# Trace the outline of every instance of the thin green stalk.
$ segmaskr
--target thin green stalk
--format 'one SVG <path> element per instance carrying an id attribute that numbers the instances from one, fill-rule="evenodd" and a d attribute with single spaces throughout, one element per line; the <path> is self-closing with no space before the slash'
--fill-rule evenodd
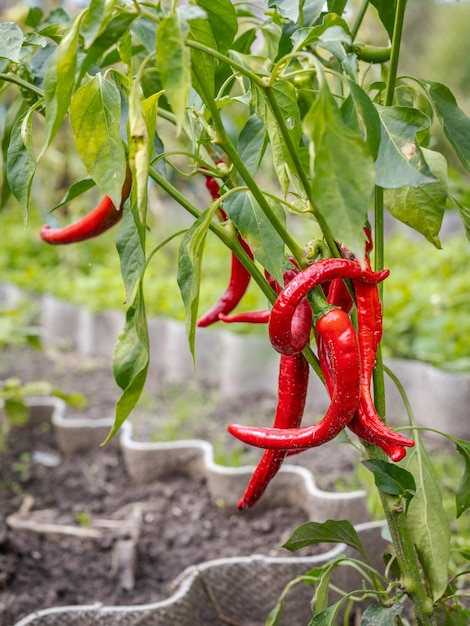
<path id="1" fill-rule="evenodd" d="M 355 20 L 351 28 L 351 32 L 354 38 L 356 37 L 360 27 L 362 23 L 368 8 L 370 0 L 363 0 L 363 1 L 356 16 Z"/>
<path id="2" fill-rule="evenodd" d="M 24 89 L 28 90 L 38 96 L 42 98 L 44 94 L 42 90 L 34 85 L 28 82 L 13 74 L 0 73 L 0 81 L 10 82 L 19 86 Z"/>
<path id="3" fill-rule="evenodd" d="M 385 106 L 392 106 L 394 98 L 394 94 L 396 82 L 401 43 L 407 0 L 397 0 L 394 31 L 392 41 L 392 48 L 391 52 L 389 73 L 385 98 Z"/>

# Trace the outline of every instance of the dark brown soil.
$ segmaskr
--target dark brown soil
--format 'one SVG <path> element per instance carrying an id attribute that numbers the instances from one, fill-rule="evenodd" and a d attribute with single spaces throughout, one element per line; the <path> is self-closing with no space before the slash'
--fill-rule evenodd
<path id="1" fill-rule="evenodd" d="M 127 476 L 117 447 L 99 448 L 88 453 L 66 457 L 60 456 L 51 429 L 42 427 L 33 431 L 11 428 L 0 456 L 0 626 L 12 626 L 16 621 L 35 610 L 54 606 L 100 602 L 106 604 L 138 604 L 156 601 L 169 596 L 172 591 L 172 581 L 187 567 L 209 559 L 258 553 L 279 556 L 290 555 L 281 546 L 295 528 L 308 519 L 303 511 L 285 507 L 268 510 L 260 506 L 248 512 L 227 512 L 213 504 L 203 478 L 171 475 L 145 486 L 135 486 Z M 46 377 L 65 390 L 82 392 L 91 400 L 87 415 L 111 415 L 118 395 L 109 364 L 80 359 L 72 355 L 45 354 L 14 350 L 2 350 L 0 378 L 19 376 L 25 381 Z M 140 529 L 136 541 L 134 570 L 129 563 L 117 565 L 116 556 L 119 543 L 112 532 L 103 532 L 100 538 L 78 538 L 49 533 L 20 532 L 10 527 L 6 519 L 27 505 L 32 513 L 49 509 L 50 521 L 87 529 L 94 520 L 124 519 L 138 515 Z M 336 465 L 331 461 L 331 449 L 322 462 L 337 469 L 334 474 L 327 468 L 329 482 L 350 466 L 350 461 L 341 454 L 336 455 Z M 232 419 L 214 402 L 212 428 L 205 427 L 208 438 L 220 432 L 220 423 Z M 258 415 L 272 413 L 273 399 L 252 400 L 259 409 Z M 224 405 L 225 412 L 239 412 L 241 407 Z M 338 466 L 338 457 L 343 457 L 342 468 Z"/>

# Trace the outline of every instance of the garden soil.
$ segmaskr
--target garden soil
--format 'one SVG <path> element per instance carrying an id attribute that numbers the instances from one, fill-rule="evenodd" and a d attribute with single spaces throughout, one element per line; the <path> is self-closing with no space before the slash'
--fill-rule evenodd
<path id="1" fill-rule="evenodd" d="M 3 448 L 0 452 L 0 626 L 12 626 L 21 618 L 36 610 L 55 606 L 98 603 L 120 605 L 149 603 L 167 598 L 174 590 L 173 581 L 187 567 L 215 558 L 257 554 L 290 556 L 282 545 L 297 526 L 308 520 L 305 512 L 291 507 L 266 508 L 260 505 L 247 512 L 226 511 L 211 500 L 204 478 L 172 474 L 146 485 L 134 485 L 126 474 L 118 446 L 104 446 L 85 453 L 68 456 L 61 455 L 50 427 L 43 426 L 34 430 L 13 427 L 3 439 Z M 110 363 L 66 353 L 40 352 L 22 348 L 9 349 L 0 352 L 0 380 L 17 375 L 23 382 L 46 379 L 67 392 L 79 392 L 88 399 L 88 407 L 79 413 L 91 417 L 109 417 L 119 394 L 112 375 Z M 231 421 L 239 421 L 240 412 L 249 410 L 257 421 L 268 424 L 275 408 L 275 398 L 255 398 L 251 400 L 220 402 L 207 390 L 199 390 L 201 415 L 192 426 L 192 435 L 230 446 L 225 427 Z M 351 473 L 354 460 L 345 450 L 351 446 L 337 446 L 304 455 L 304 463 L 313 470 L 317 483 L 324 488 L 334 488 L 335 480 Z M 83 538 L 45 531 L 41 533 L 13 530 L 7 517 L 26 511 L 33 516 L 41 511 L 48 521 L 81 529 Z M 129 518 L 135 533 L 130 556 L 120 551 L 124 544 L 112 529 L 93 534 L 94 522 L 110 524 Z M 168 408 L 168 394 L 153 398 L 147 391 L 148 416 L 154 417 L 159 406 Z M 178 391 L 179 412 L 185 396 L 185 388 Z M 193 403 L 195 390 L 188 390 L 188 404 Z M 241 462 L 255 463 L 256 457 L 242 457 Z M 301 555 L 316 553 L 313 549 L 303 549 Z"/>

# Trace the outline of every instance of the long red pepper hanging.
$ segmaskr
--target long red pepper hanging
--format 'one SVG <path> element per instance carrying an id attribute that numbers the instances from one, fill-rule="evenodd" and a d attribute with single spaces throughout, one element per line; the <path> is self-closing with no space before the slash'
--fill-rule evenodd
<path id="1" fill-rule="evenodd" d="M 300 353 L 292 356 L 281 355 L 280 360 L 278 383 L 278 400 L 274 422 L 274 429 L 291 428 L 299 428 L 302 419 L 307 395 L 309 372 L 309 366 L 304 356 Z M 288 451 L 265 450 L 261 459 L 252 476 L 243 496 L 238 503 L 238 509 L 245 509 L 253 506 L 263 494 L 269 483 L 279 470 Z"/>
<path id="2" fill-rule="evenodd" d="M 219 321 L 219 315 L 226 315 L 232 312 L 239 303 L 247 289 L 251 278 L 251 275 L 235 254 L 231 253 L 231 266 L 229 283 L 225 291 L 214 304 L 197 322 L 197 327 L 206 327 Z M 206 187 L 214 200 L 220 197 L 219 188 L 218 184 L 212 176 L 206 176 Z M 253 260 L 254 256 L 248 244 L 239 233 L 238 241 L 250 258 Z M 218 209 L 223 221 L 227 221 L 228 217 L 221 207 Z"/>
<path id="3" fill-rule="evenodd" d="M 41 228 L 39 233 L 41 238 L 49 244 L 58 245 L 75 243 L 91 239 L 100 235 L 108 230 L 118 223 L 122 219 L 123 211 L 123 206 L 130 193 L 132 181 L 132 175 L 128 167 L 125 180 L 122 190 L 121 203 L 119 209 L 116 208 L 110 198 L 106 195 L 103 199 L 95 208 L 82 218 L 62 228 L 54 228 L 49 225 L 45 225 Z"/>
<path id="4" fill-rule="evenodd" d="M 248 444 L 267 449 L 286 450 L 315 447 L 330 441 L 344 429 L 356 411 L 360 396 L 360 365 L 359 350 L 356 332 L 348 315 L 340 309 L 331 309 L 317 321 L 315 329 L 327 347 L 330 362 L 333 363 L 334 388 L 329 409 L 323 418 L 316 424 L 301 428 L 288 428 L 284 429 L 251 427 L 237 424 L 229 425 L 228 429 L 231 434 Z"/>

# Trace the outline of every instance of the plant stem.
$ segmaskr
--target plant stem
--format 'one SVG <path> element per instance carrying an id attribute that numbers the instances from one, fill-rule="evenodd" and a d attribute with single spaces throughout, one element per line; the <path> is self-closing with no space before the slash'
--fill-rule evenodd
<path id="1" fill-rule="evenodd" d="M 34 85 L 28 82 L 13 74 L 0 73 L 0 81 L 4 81 L 13 83 L 19 86 L 24 89 L 26 89 L 30 91 L 41 98 L 45 95 L 42 90 Z"/>
<path id="2" fill-rule="evenodd" d="M 394 97 L 400 51 L 404 20 L 407 2 L 407 0 L 397 0 L 395 19 L 395 23 L 392 41 L 392 47 L 391 52 L 389 74 L 385 98 L 385 106 L 392 106 Z"/>
<path id="3" fill-rule="evenodd" d="M 360 7 L 354 23 L 351 28 L 351 32 L 354 38 L 356 37 L 359 29 L 362 23 L 368 8 L 370 0 L 363 0 L 362 4 Z"/>

